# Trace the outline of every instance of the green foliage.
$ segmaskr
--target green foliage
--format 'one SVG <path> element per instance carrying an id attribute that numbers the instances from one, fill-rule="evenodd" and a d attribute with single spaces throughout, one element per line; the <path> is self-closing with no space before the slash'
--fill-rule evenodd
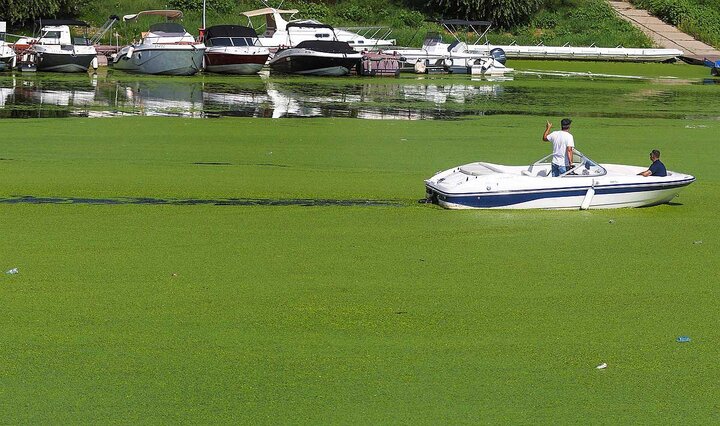
<path id="1" fill-rule="evenodd" d="M 720 3 L 716 0 L 634 0 L 635 4 L 650 11 L 655 16 L 704 42 L 720 48 Z"/>
<path id="2" fill-rule="evenodd" d="M 491 21 L 496 25 L 505 28 L 528 22 L 533 14 L 537 12 L 542 3 L 542 0 L 430 0 L 428 4 L 430 8 L 434 13 L 439 14 L 446 18 L 482 19 Z"/>
<path id="3" fill-rule="evenodd" d="M 300 3 L 297 8 L 299 9 L 303 18 L 312 19 L 323 21 L 327 19 L 331 14 L 331 10 L 329 6 L 323 3 L 317 2 L 310 2 L 306 3 Z"/>
<path id="4" fill-rule="evenodd" d="M 401 10 L 397 13 L 396 18 L 402 25 L 410 27 L 415 27 L 419 26 L 423 22 L 425 18 L 423 14 L 417 11 L 413 10 Z"/>
<path id="5" fill-rule="evenodd" d="M 202 10 L 202 0 L 170 0 L 168 5 L 172 8 L 184 11 L 193 10 Z M 227 13 L 234 9 L 235 2 L 231 0 L 206 0 L 206 9 L 211 9 L 220 13 Z"/>
<path id="6" fill-rule="evenodd" d="M 720 2 L 716 0 L 633 0 L 634 4 L 649 11 L 657 17 L 704 42 L 720 48 Z"/>
<path id="7" fill-rule="evenodd" d="M 530 26 L 517 26 L 513 28 L 511 33 L 493 33 L 490 37 L 491 42 L 498 44 L 510 43 L 514 41 L 520 44 L 529 44 L 562 45 L 566 43 L 577 46 L 596 44 L 597 46 L 610 47 L 621 45 L 628 47 L 649 47 L 653 44 L 643 33 L 635 28 L 628 22 L 618 19 L 615 13 L 604 0 L 572 0 L 564 6 L 558 6 L 553 9 L 545 8 L 535 15 Z"/>
<path id="8" fill-rule="evenodd" d="M 28 24 L 39 18 L 64 17 L 73 17 L 78 15 L 84 11 L 92 0 L 3 0 L 0 4 L 0 17 L 11 25 L 17 25 Z"/>

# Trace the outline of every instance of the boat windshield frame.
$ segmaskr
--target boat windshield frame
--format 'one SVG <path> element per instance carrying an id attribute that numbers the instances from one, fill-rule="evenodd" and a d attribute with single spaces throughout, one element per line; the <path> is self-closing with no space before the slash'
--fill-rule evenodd
<path id="1" fill-rule="evenodd" d="M 573 163 L 571 168 L 559 176 L 568 178 L 577 177 L 602 176 L 607 174 L 607 170 L 598 163 L 594 161 L 578 150 L 573 147 Z M 546 168 L 551 167 L 553 154 L 549 154 L 531 164 L 528 168 L 528 172 L 532 173 L 534 167 L 538 166 Z M 547 176 L 552 176 L 549 172 Z"/>

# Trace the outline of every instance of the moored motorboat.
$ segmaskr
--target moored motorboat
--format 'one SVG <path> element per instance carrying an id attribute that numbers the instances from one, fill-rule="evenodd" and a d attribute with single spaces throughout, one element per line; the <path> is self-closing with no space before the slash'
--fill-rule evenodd
<path id="1" fill-rule="evenodd" d="M 330 39 L 346 42 L 356 50 L 360 51 L 368 49 L 386 48 L 395 45 L 395 39 L 387 39 L 391 32 L 383 27 L 360 27 L 344 29 L 336 28 L 336 29 L 315 20 L 292 20 L 293 16 L 299 12 L 297 9 L 284 10 L 272 8 L 265 8 L 241 13 L 248 18 L 249 26 L 253 17 L 265 17 L 265 30 L 260 39 L 261 44 L 273 52 L 283 47 L 292 47 L 301 42 L 306 41 Z M 288 24 L 309 24 L 295 27 L 291 38 L 288 28 Z M 289 15 L 288 19 L 284 19 L 283 15 Z"/>
<path id="2" fill-rule="evenodd" d="M 259 72 L 267 61 L 270 53 L 268 49 L 260 45 L 255 30 L 249 27 L 234 25 L 218 25 L 207 28 L 203 33 L 201 41 L 205 42 L 204 64 L 205 70 L 210 72 L 247 75 Z"/>
<path id="3" fill-rule="evenodd" d="M 193 75 L 202 69 L 203 54 L 206 46 L 201 42 L 197 42 L 192 35 L 188 33 L 182 25 L 171 22 L 164 22 L 151 25 L 148 32 L 144 34 L 141 42 L 123 47 L 115 56 L 113 60 L 113 67 L 125 71 L 144 74 L 186 75 Z M 183 18 L 182 12 L 175 10 L 151 10 L 123 16 L 124 21 L 134 20 L 141 16 L 151 15 L 164 17 L 171 20 Z"/>
<path id="4" fill-rule="evenodd" d="M 511 166 L 480 162 L 470 163 L 440 172 L 425 181 L 427 200 L 449 209 L 598 209 L 651 206 L 670 202 L 682 188 L 691 184 L 696 178 L 691 175 L 669 171 L 667 176 L 639 176 L 648 167 L 596 163 L 575 149 L 573 167 L 560 177 L 551 177 L 550 155 L 530 165 Z"/>
<path id="5" fill-rule="evenodd" d="M 461 74 L 474 74 L 503 75 L 514 71 L 513 69 L 505 66 L 505 55 L 499 48 L 489 53 L 469 52 L 466 43 L 458 40 L 452 43 L 443 43 L 441 35 L 432 31 L 425 36 L 421 49 L 393 49 L 393 54 L 400 56 L 404 59 L 403 71 L 410 71 L 421 74 L 433 72 L 441 72 Z"/>
<path id="6" fill-rule="evenodd" d="M 15 43 L 15 49 L 21 51 L 38 71 L 61 72 L 86 72 L 90 67 L 97 68 L 97 53 L 94 47 L 85 36 L 73 38 L 70 31 L 70 26 L 88 28 L 88 24 L 83 21 L 75 20 L 47 19 L 39 19 L 38 23 L 40 28 L 40 36 L 32 38 L 22 38 Z"/>
<path id="7" fill-rule="evenodd" d="M 8 42 L 5 41 L 6 29 L 6 21 L 0 21 L 0 71 L 9 70 L 15 67 L 16 60 L 16 56 L 15 52 Z"/>
<path id="8" fill-rule="evenodd" d="M 332 40 L 307 40 L 301 42 L 294 47 L 279 50 L 270 61 L 269 65 L 272 71 L 278 73 L 311 75 L 328 76 L 338 76 L 347 75 L 353 68 L 357 69 L 362 58 L 362 54 L 353 49 L 347 42 Z M 320 24 L 290 23 L 287 26 L 289 30 L 294 27 L 304 27 L 308 25 L 319 26 L 332 30 L 331 26 Z"/>

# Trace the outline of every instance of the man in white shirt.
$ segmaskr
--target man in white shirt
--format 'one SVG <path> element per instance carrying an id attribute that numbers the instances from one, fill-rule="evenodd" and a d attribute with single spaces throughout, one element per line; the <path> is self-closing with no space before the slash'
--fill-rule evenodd
<path id="1" fill-rule="evenodd" d="M 551 165 L 552 169 L 552 176 L 557 177 L 566 172 L 572 165 L 573 158 L 574 136 L 569 132 L 571 121 L 569 118 L 561 119 L 561 130 L 550 132 L 552 125 L 548 120 L 545 131 L 543 135 L 543 141 L 547 141 L 551 142 L 553 146 L 552 161 Z"/>

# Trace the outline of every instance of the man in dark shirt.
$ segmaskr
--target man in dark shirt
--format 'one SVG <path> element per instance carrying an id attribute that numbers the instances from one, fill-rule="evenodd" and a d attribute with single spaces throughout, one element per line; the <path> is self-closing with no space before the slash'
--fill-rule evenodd
<path id="1" fill-rule="evenodd" d="M 647 170 L 638 174 L 640 175 L 645 176 L 655 176 L 662 177 L 667 176 L 667 172 L 664 164 L 660 160 L 660 150 L 653 150 L 650 154 L 650 158 L 652 162 L 648 170 Z"/>

